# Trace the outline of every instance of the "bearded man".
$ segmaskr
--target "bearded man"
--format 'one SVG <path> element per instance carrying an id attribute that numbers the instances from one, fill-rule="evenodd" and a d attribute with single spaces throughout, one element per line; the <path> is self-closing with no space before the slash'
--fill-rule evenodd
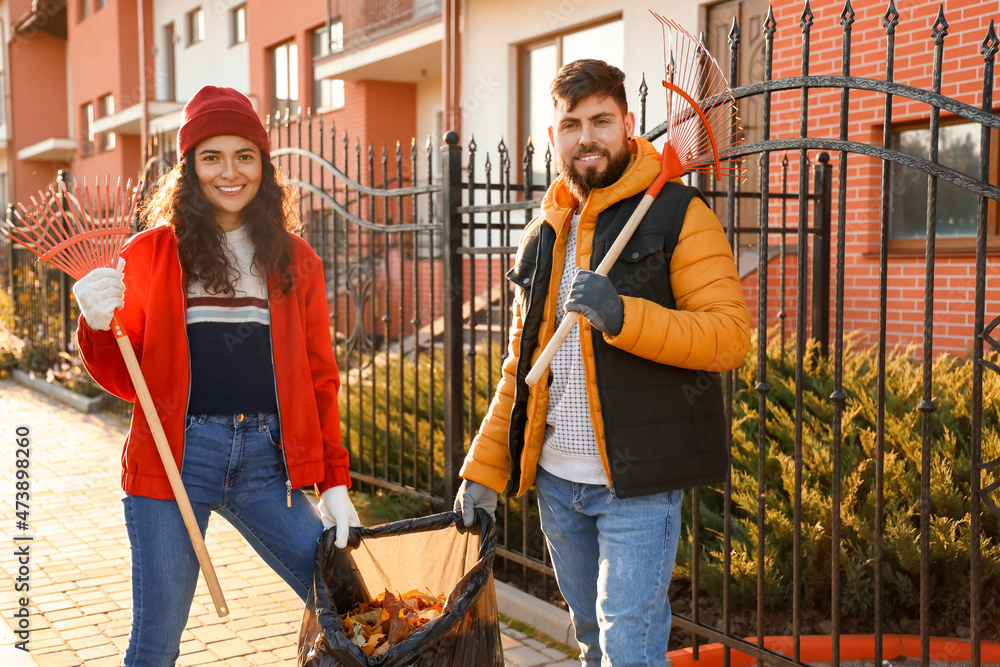
<path id="1" fill-rule="evenodd" d="M 542 213 L 524 230 L 514 266 L 506 275 L 516 288 L 508 356 L 492 403 L 465 460 L 456 506 L 469 526 L 476 506 L 494 512 L 499 491 L 517 497 L 536 484 L 541 523 L 560 589 L 569 607 L 584 666 L 644 667 L 664 664 L 671 620 L 668 594 L 681 527 L 681 505 L 684 487 L 723 482 L 728 466 L 720 372 L 738 367 L 749 350 L 750 321 L 733 255 L 722 227 L 697 190 L 675 178 L 666 185 L 607 275 L 593 273 L 660 170 L 660 155 L 646 139 L 632 136 L 636 121 L 627 108 L 623 72 L 601 61 L 586 59 L 564 65 L 551 84 L 553 123 L 548 132 L 561 174 L 544 195 Z M 557 328 L 567 310 L 583 315 L 556 354 L 546 378 L 529 388 L 524 377 Z"/>

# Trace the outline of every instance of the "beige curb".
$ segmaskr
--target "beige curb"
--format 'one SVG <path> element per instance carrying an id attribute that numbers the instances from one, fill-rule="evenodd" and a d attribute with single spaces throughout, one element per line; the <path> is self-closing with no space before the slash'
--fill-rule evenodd
<path id="1" fill-rule="evenodd" d="M 83 413 L 99 412 L 105 401 L 106 395 L 89 398 L 66 388 L 50 383 L 41 378 L 33 378 L 26 372 L 19 370 L 12 370 L 12 376 L 15 381 L 33 390 L 43 394 L 59 402 L 69 406 Z"/>
<path id="2" fill-rule="evenodd" d="M 556 641 L 572 647 L 577 646 L 574 630 L 568 612 L 522 591 L 504 582 L 496 581 L 495 584 L 498 609 L 500 613 L 517 620 L 547 635 Z"/>

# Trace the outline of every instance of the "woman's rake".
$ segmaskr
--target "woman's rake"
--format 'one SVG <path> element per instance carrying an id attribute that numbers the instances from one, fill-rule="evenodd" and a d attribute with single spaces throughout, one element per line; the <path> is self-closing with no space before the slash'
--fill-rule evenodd
<path id="1" fill-rule="evenodd" d="M 93 269 L 116 266 L 123 245 L 132 231 L 131 222 L 135 213 L 141 188 L 130 188 L 130 180 L 123 188 L 119 180 L 115 186 L 113 199 L 110 181 L 106 176 L 103 191 L 98 179 L 92 197 L 90 188 L 84 180 L 82 197 L 78 183 L 74 179 L 73 192 L 62 182 L 60 192 L 50 186 L 50 197 L 39 191 L 39 200 L 30 197 L 35 210 L 30 211 L 21 204 L 15 212 L 17 223 L 6 219 L 0 227 L 0 231 L 38 256 L 41 262 L 48 262 L 78 280 Z M 229 613 L 221 588 L 160 421 L 129 338 L 116 309 L 112 322 L 112 329 L 151 432 L 218 614 L 221 618 Z"/>

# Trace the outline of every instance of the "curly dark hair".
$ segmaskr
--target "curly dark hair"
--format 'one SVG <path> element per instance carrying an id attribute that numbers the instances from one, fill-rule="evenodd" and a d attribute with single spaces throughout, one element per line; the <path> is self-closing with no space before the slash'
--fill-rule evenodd
<path id="1" fill-rule="evenodd" d="M 143 208 L 141 218 L 146 228 L 164 225 L 172 227 L 176 236 L 181 262 L 189 282 L 200 280 L 210 294 L 235 294 L 236 270 L 230 264 L 222 247 L 224 232 L 216 222 L 210 206 L 201 191 L 194 170 L 194 159 L 192 150 L 161 179 Z M 277 275 L 281 292 L 288 293 L 293 285 L 291 235 L 300 230 L 294 191 L 286 183 L 283 175 L 267 160 L 263 160 L 260 189 L 252 201 L 246 206 L 244 219 L 254 247 L 254 266 L 267 275 Z"/>

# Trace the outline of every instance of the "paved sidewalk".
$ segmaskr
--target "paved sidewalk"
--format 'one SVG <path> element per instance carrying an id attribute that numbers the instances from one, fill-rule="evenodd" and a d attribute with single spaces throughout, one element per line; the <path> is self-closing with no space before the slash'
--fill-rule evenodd
<path id="1" fill-rule="evenodd" d="M 81 414 L 8 379 L 0 381 L 0 416 L 2 439 L 0 467 L 0 503 L 6 510 L 4 533 L 11 539 L 2 559 L 4 592 L 0 599 L 0 663 L 6 667 L 110 667 L 119 665 L 127 641 L 131 615 L 129 550 L 120 501 L 120 446 L 127 428 L 110 416 Z M 199 583 L 177 665 L 294 666 L 302 603 L 229 524 L 214 516 L 205 540 L 232 613 L 224 619 L 217 616 L 202 577 Z M 503 628 L 505 657 L 509 667 L 571 667 L 580 664 L 510 628 Z M 15 429 L 20 424 L 31 429 L 29 530 L 18 529 L 15 514 Z M 29 595 L 30 654 L 14 649 L 20 596 Z M 30 555 L 29 592 L 16 592 L 19 565 L 15 551 L 26 544 Z M 15 539 L 23 535 L 33 536 L 31 542 Z"/>

